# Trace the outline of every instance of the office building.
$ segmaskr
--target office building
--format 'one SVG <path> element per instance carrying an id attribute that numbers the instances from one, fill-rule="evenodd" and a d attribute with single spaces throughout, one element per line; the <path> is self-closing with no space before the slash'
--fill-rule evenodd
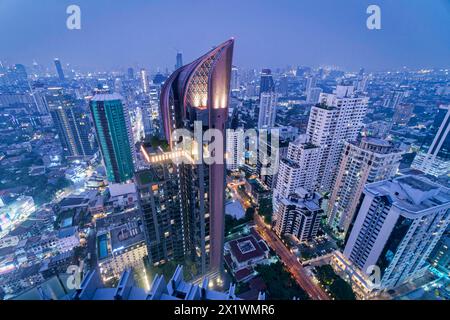
<path id="1" fill-rule="evenodd" d="M 55 57 L 54 62 L 56 69 L 58 77 L 60 81 L 64 81 L 65 79 L 65 78 L 62 66 L 60 61 L 57 57 L 56 59 Z"/>
<path id="2" fill-rule="evenodd" d="M 182 53 L 181 52 L 177 52 L 176 59 L 175 70 L 176 70 L 182 67 L 183 65 Z"/>
<path id="3" fill-rule="evenodd" d="M 187 225 L 189 236 L 186 246 L 191 258 L 198 266 L 198 270 L 203 274 L 210 271 L 223 269 L 224 219 L 225 177 L 225 132 L 228 113 L 228 100 L 230 89 L 231 66 L 234 40 L 232 39 L 221 44 L 191 63 L 175 71 L 164 84 L 162 88 L 160 102 L 164 136 L 172 150 L 177 148 L 172 136 L 173 130 L 183 128 L 193 132 L 195 121 L 200 121 L 202 131 L 212 128 L 219 130 L 224 138 L 220 140 L 222 149 L 214 150 L 214 155 L 222 159 L 212 164 L 208 164 L 202 160 L 209 157 L 211 151 L 200 142 L 193 144 L 198 147 L 188 151 L 188 158 L 195 160 L 190 163 L 184 163 L 180 165 L 180 181 L 182 209 Z"/>
<path id="4" fill-rule="evenodd" d="M 260 83 L 260 87 L 259 94 L 261 98 L 262 93 L 267 93 L 274 92 L 275 87 L 274 84 L 273 77 L 270 69 L 263 69 L 261 73 Z"/>
<path id="5" fill-rule="evenodd" d="M 141 87 L 144 93 L 148 93 L 149 91 L 149 80 L 148 75 L 146 69 L 142 68 L 140 71 L 140 75 Z"/>
<path id="6" fill-rule="evenodd" d="M 315 104 L 319 102 L 319 97 L 323 90 L 322 89 L 317 87 L 313 87 L 308 90 L 307 95 L 306 102 L 308 103 Z"/>
<path id="7" fill-rule="evenodd" d="M 391 142 L 375 138 L 367 137 L 358 143 L 345 142 L 344 151 L 340 163 L 339 169 L 334 187 L 328 205 L 328 222 L 333 229 L 343 238 L 348 230 L 355 214 L 364 186 L 368 183 L 384 180 L 394 177 L 398 169 L 403 152 L 394 148 Z"/>
<path id="8" fill-rule="evenodd" d="M 260 95 L 259 111 L 258 122 L 258 129 L 264 128 L 269 129 L 275 126 L 277 103 L 278 98 L 277 93 L 273 92 L 262 92 Z"/>
<path id="9" fill-rule="evenodd" d="M 97 150 L 94 147 L 94 140 L 91 131 L 90 122 L 88 112 L 84 110 L 78 101 L 72 95 L 65 93 L 63 89 L 58 87 L 54 88 L 49 88 L 45 99 L 49 110 L 58 133 L 58 136 L 62 146 L 65 157 L 86 157 L 93 156 Z"/>
<path id="10" fill-rule="evenodd" d="M 292 235 L 301 242 L 309 241 L 315 238 L 319 229 L 320 222 L 323 212 L 321 208 L 321 196 L 317 193 L 309 192 L 302 188 L 298 188 L 295 192 L 290 194 L 286 197 L 281 199 L 277 210 L 275 214 L 277 215 L 275 230 L 278 236 Z"/>
<path id="11" fill-rule="evenodd" d="M 127 70 L 127 77 L 129 80 L 133 80 L 134 78 L 134 69 L 131 67 L 130 66 Z"/>
<path id="12" fill-rule="evenodd" d="M 236 91 L 240 89 L 239 75 L 238 71 L 239 72 L 238 68 L 235 66 L 233 66 L 231 72 L 231 85 L 230 83 L 231 89 L 232 91 Z"/>
<path id="13" fill-rule="evenodd" d="M 369 184 L 365 186 L 357 216 L 346 244 L 343 254 L 353 265 L 363 272 L 371 274 L 370 267 L 377 266 L 381 273 L 379 289 L 390 289 L 423 275 L 428 266 L 427 259 L 446 229 L 450 221 L 450 190 L 422 176 L 405 175 L 391 180 L 385 180 Z"/>
<path id="14" fill-rule="evenodd" d="M 311 88 L 316 88 L 316 77 L 314 76 L 309 76 L 307 79 L 305 91 L 305 94 L 308 96 L 310 96 L 310 91 L 313 89 Z"/>
<path id="15" fill-rule="evenodd" d="M 90 108 L 99 146 L 103 157 L 103 161 L 106 168 L 107 177 L 108 181 L 118 183 L 125 182 L 133 177 L 135 154 L 131 126 L 127 109 L 122 102 L 122 97 L 118 94 L 101 93 L 95 95 L 90 102 Z"/>

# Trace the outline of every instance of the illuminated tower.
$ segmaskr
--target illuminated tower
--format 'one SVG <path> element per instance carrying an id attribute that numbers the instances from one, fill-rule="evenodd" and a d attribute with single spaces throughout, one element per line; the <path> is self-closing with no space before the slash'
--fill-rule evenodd
<path id="1" fill-rule="evenodd" d="M 189 64 L 178 69 L 171 75 L 162 88 L 160 102 L 163 124 L 163 133 L 171 149 L 174 149 L 175 143 L 172 138 L 172 130 L 181 128 L 193 131 L 195 122 L 200 124 L 204 133 L 207 129 L 218 129 L 222 134 L 222 150 L 213 151 L 222 156 L 222 163 L 207 164 L 203 161 L 189 164 L 181 164 L 180 169 L 182 213 L 186 222 L 186 246 L 190 256 L 196 263 L 203 274 L 207 272 L 221 270 L 222 266 L 224 237 L 225 164 L 225 134 L 230 86 L 231 68 L 234 40 L 231 39 L 214 48 L 206 54 Z M 201 153 L 208 145 L 203 142 L 203 148 L 199 148 Z M 200 160 L 204 154 L 200 154 Z"/>
<path id="2" fill-rule="evenodd" d="M 90 107 L 93 120 L 97 135 L 97 140 L 99 144 L 107 174 L 108 181 L 118 183 L 125 182 L 133 177 L 134 169 L 133 158 L 134 160 L 134 148 L 129 117 L 128 112 L 122 101 L 122 98 L 118 93 L 112 94 L 96 94 L 90 102 Z"/>
<path id="3" fill-rule="evenodd" d="M 63 149 L 64 155 L 68 157 L 88 157 L 93 155 L 96 151 L 93 147 L 93 140 L 91 134 L 91 129 L 87 112 L 81 107 L 75 97 L 64 92 L 62 88 L 56 87 L 52 88 L 49 88 L 46 97 L 47 104 L 55 126 L 57 130 L 59 139 Z"/>

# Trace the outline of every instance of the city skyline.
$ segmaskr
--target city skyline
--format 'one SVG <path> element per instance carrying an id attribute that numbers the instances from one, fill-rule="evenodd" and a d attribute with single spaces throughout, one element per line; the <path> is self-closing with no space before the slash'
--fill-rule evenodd
<path id="1" fill-rule="evenodd" d="M 45 0 L 32 4 L 31 0 L 0 0 L 0 255 L 0 300 L 146 300 L 175 300 L 182 302 L 164 310 L 175 315 L 219 315 L 221 310 L 182 303 L 186 300 L 244 300 L 245 304 L 234 305 L 234 315 L 281 315 L 285 310 L 275 300 L 288 300 L 299 308 L 308 300 L 450 300 L 450 114 L 449 33 L 450 2 L 396 1 L 381 0 L 375 3 L 364 0 L 331 1 L 257 0 L 240 1 L 172 0 L 97 1 Z M 252 304 L 251 300 L 268 300 L 268 304 Z M 233 302 L 224 306 L 233 313 Z"/>
<path id="2" fill-rule="evenodd" d="M 349 1 L 352 5 L 343 5 L 328 1 L 319 5 L 308 1 L 285 1 L 285 5 L 276 5 L 268 1 L 247 1 L 243 3 L 209 3 L 201 1 L 191 4 L 176 1 L 158 2 L 133 1 L 125 5 L 116 3 L 77 1 L 81 11 L 81 30 L 70 30 L 66 28 L 66 8 L 73 3 L 69 1 L 45 1 L 39 6 L 31 6 L 26 0 L 21 2 L 5 0 L 0 5 L 0 35 L 9 45 L 2 47 L 0 61 L 30 65 L 34 61 L 49 67 L 55 58 L 85 70 L 108 70 L 133 66 L 143 66 L 152 70 L 174 67 L 176 53 L 181 50 L 185 61 L 193 61 L 200 53 L 226 38 L 236 37 L 236 65 L 246 68 L 282 67 L 286 65 L 335 66 L 348 70 L 357 70 L 363 66 L 369 71 L 408 68 L 448 68 L 450 33 L 444 25 L 450 14 L 450 5 L 444 1 L 437 1 L 430 4 L 417 1 L 377 1 L 381 11 L 381 30 L 369 30 L 366 26 L 368 1 Z M 195 33 L 202 26 L 192 17 L 198 17 L 204 23 L 214 20 L 198 39 Z M 89 50 L 78 50 L 89 43 L 96 44 Z M 228 14 L 212 15 L 205 12 L 225 12 Z M 176 31 L 183 24 L 183 33 Z M 352 56 L 354 51 L 360 52 L 357 56 Z M 127 21 L 126 25 L 116 21 Z M 170 17 L 161 13 L 170 13 Z"/>

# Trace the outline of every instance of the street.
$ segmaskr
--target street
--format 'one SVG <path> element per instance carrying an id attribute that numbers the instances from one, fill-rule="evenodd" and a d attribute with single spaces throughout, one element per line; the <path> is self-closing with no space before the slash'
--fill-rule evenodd
<path id="1" fill-rule="evenodd" d="M 313 300 L 331 300 L 328 295 L 319 285 L 315 284 L 302 265 L 298 261 L 296 256 L 288 250 L 288 249 L 269 227 L 264 222 L 262 218 L 256 213 L 254 218 L 257 229 L 258 232 L 271 248 L 278 254 L 280 258 L 297 282 L 307 293 Z"/>

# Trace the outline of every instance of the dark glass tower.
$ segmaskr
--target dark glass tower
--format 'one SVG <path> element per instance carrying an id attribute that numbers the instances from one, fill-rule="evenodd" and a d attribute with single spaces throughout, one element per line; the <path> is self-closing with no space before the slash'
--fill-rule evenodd
<path id="1" fill-rule="evenodd" d="M 118 94 L 96 94 L 90 102 L 90 108 L 97 136 L 97 140 L 99 144 L 106 170 L 108 181 L 118 183 L 125 182 L 133 177 L 134 170 L 133 159 L 133 145 L 128 113 L 122 102 L 122 97 Z"/>
<path id="2" fill-rule="evenodd" d="M 64 74 L 60 60 L 57 58 L 55 58 L 54 61 L 58 76 L 59 80 L 64 81 L 65 77 Z"/>
<path id="3" fill-rule="evenodd" d="M 230 39 L 210 51 L 195 61 L 176 70 L 165 83 L 162 89 L 160 102 L 163 125 L 163 133 L 171 149 L 175 149 L 171 131 L 183 128 L 193 131 L 195 121 L 201 121 L 203 132 L 210 128 L 218 129 L 224 138 L 222 154 L 225 155 L 225 131 L 228 112 L 228 102 L 230 87 L 230 78 L 234 40 Z M 221 270 L 223 262 L 225 181 L 225 159 L 220 163 L 206 164 L 205 162 L 180 165 L 181 208 L 186 223 L 185 227 L 186 237 L 186 252 L 197 265 L 203 274 L 209 271 Z"/>
<path id="4" fill-rule="evenodd" d="M 260 95 L 261 97 L 261 93 L 268 92 L 273 92 L 274 90 L 274 83 L 272 75 L 270 69 L 262 69 L 261 77 L 260 82 Z"/>
<path id="5" fill-rule="evenodd" d="M 175 69 L 176 70 L 182 67 L 183 63 L 182 60 L 182 53 L 180 52 L 178 52 L 176 56 L 176 60 Z"/>
<path id="6" fill-rule="evenodd" d="M 89 121 L 88 112 L 79 105 L 77 103 L 76 99 L 72 95 L 64 93 L 62 88 L 50 88 L 49 91 L 51 93 L 46 96 L 46 100 L 63 149 L 64 155 L 70 157 L 84 157 L 94 155 L 95 149 L 93 148 L 94 142 L 91 136 L 91 129 Z"/>

